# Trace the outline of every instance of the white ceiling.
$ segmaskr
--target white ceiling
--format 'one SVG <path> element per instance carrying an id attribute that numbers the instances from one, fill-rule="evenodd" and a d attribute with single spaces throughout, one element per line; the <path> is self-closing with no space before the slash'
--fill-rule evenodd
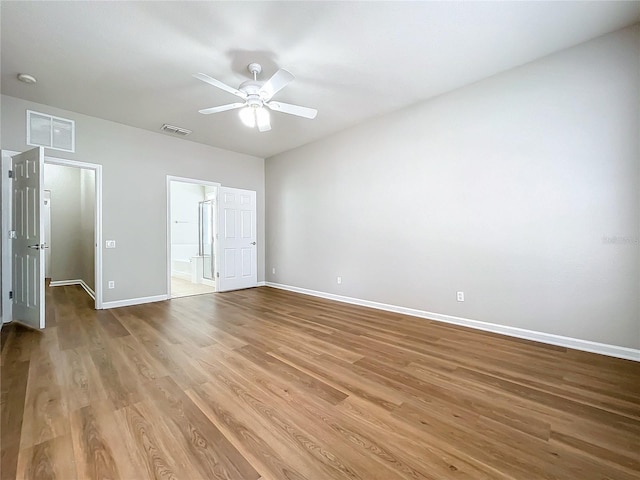
<path id="1" fill-rule="evenodd" d="M 5 94 L 154 131 L 167 123 L 193 130 L 190 140 L 265 158 L 326 136 L 360 122 L 412 104 L 640 21 L 640 2 L 127 2 L 1 2 L 1 90 Z M 263 133 L 243 127 L 235 110 L 206 116 L 196 110 L 237 101 L 235 97 L 191 77 L 201 71 L 235 87 L 250 77 L 245 66 L 252 61 L 263 64 L 265 80 L 279 68 L 290 70 L 297 78 L 274 99 L 316 108 L 320 111 L 315 121 L 272 112 L 272 131 Z M 38 84 L 29 86 L 15 80 L 19 71 L 37 76 Z"/>

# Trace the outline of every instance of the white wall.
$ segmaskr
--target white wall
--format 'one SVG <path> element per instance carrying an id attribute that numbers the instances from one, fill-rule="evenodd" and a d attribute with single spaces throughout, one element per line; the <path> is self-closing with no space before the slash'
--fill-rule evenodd
<path id="1" fill-rule="evenodd" d="M 640 56 L 639 27 L 610 34 L 431 100 L 366 123 L 325 139 L 266 160 L 267 218 L 267 281 L 459 317 L 632 348 L 640 348 L 640 264 L 639 247 L 640 163 L 639 120 Z M 465 303 L 455 301 L 458 290 L 466 292 Z M 603 237 L 625 237 L 610 244 Z M 342 276 L 343 284 L 336 284 L 336 276 Z"/>
<path id="2" fill-rule="evenodd" d="M 103 249 L 103 301 L 107 302 L 163 295 L 167 294 L 167 244 L 166 211 L 167 207 L 166 176 L 171 175 L 217 182 L 227 186 L 258 191 L 258 281 L 264 280 L 264 160 L 136 128 L 3 95 L 1 113 L 2 149 L 21 151 L 28 149 L 25 139 L 26 110 L 29 109 L 76 120 L 76 153 L 69 153 L 45 149 L 46 155 L 103 165 L 103 240 L 117 240 L 117 249 Z M 116 289 L 106 289 L 109 280 L 115 281 Z M 158 119 L 159 126 L 166 120 Z"/>

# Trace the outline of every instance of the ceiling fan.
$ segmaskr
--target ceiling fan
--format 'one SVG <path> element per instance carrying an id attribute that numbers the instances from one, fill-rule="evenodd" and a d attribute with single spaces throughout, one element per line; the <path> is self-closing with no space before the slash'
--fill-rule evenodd
<path id="1" fill-rule="evenodd" d="M 240 118 L 245 125 L 251 128 L 257 126 L 260 132 L 265 132 L 271 130 L 270 117 L 267 108 L 271 110 L 311 119 L 315 118 L 317 114 L 316 109 L 275 101 L 272 101 L 273 96 L 296 78 L 289 72 L 283 69 L 278 70 L 267 82 L 257 80 L 257 75 L 261 73 L 262 69 L 261 65 L 257 63 L 250 63 L 247 68 L 253 76 L 253 80 L 245 81 L 236 89 L 203 73 L 193 74 L 195 78 L 240 97 L 244 101 L 198 110 L 203 114 L 212 114 L 234 109 L 240 109 Z"/>

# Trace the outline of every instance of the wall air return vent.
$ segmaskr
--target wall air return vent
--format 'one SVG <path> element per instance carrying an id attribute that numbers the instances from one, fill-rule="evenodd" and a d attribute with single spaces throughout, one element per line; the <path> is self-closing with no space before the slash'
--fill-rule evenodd
<path id="1" fill-rule="evenodd" d="M 190 130 L 175 126 L 167 124 L 164 124 L 161 129 L 162 131 L 182 136 L 190 135 L 193 132 Z"/>

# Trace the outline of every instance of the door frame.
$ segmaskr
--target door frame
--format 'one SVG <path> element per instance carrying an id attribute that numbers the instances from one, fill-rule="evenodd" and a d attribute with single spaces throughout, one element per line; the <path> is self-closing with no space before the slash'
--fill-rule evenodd
<path id="1" fill-rule="evenodd" d="M 9 238 L 8 232 L 12 229 L 12 211 L 11 184 L 9 178 L 9 172 L 12 166 L 12 157 L 21 153 L 13 150 L 2 150 L 1 162 L 2 202 L 2 237 L 1 241 L 2 249 L 2 268 L 1 272 L 2 284 L 2 325 L 13 320 L 13 304 L 9 297 L 9 293 L 12 289 L 12 243 Z"/>
<path id="2" fill-rule="evenodd" d="M 94 247 L 95 283 L 95 310 L 102 309 L 102 244 L 102 165 L 44 155 L 44 163 L 93 170 L 95 174 L 95 212 L 94 225 L 95 243 Z M 2 249 L 2 324 L 7 323 L 13 320 L 12 302 L 9 298 L 9 293 L 12 289 L 12 244 L 6 233 L 1 239 Z M 2 182 L 2 232 L 8 232 L 11 228 L 11 216 L 3 212 L 11 212 L 12 199 L 10 193 L 8 173 L 11 168 L 11 157 L 22 152 L 8 150 L 2 150 L 1 168 Z"/>
<path id="3" fill-rule="evenodd" d="M 167 275 L 166 279 L 167 285 L 167 298 L 171 299 L 171 233 L 171 182 L 178 182 L 194 184 L 205 186 L 212 186 L 218 189 L 221 187 L 221 183 L 191 178 L 167 175 L 166 180 L 167 201 L 166 206 L 166 216 L 167 220 L 166 225 L 166 261 L 167 267 L 166 271 Z M 218 254 L 218 246 L 216 241 L 215 253 L 217 262 Z"/>

